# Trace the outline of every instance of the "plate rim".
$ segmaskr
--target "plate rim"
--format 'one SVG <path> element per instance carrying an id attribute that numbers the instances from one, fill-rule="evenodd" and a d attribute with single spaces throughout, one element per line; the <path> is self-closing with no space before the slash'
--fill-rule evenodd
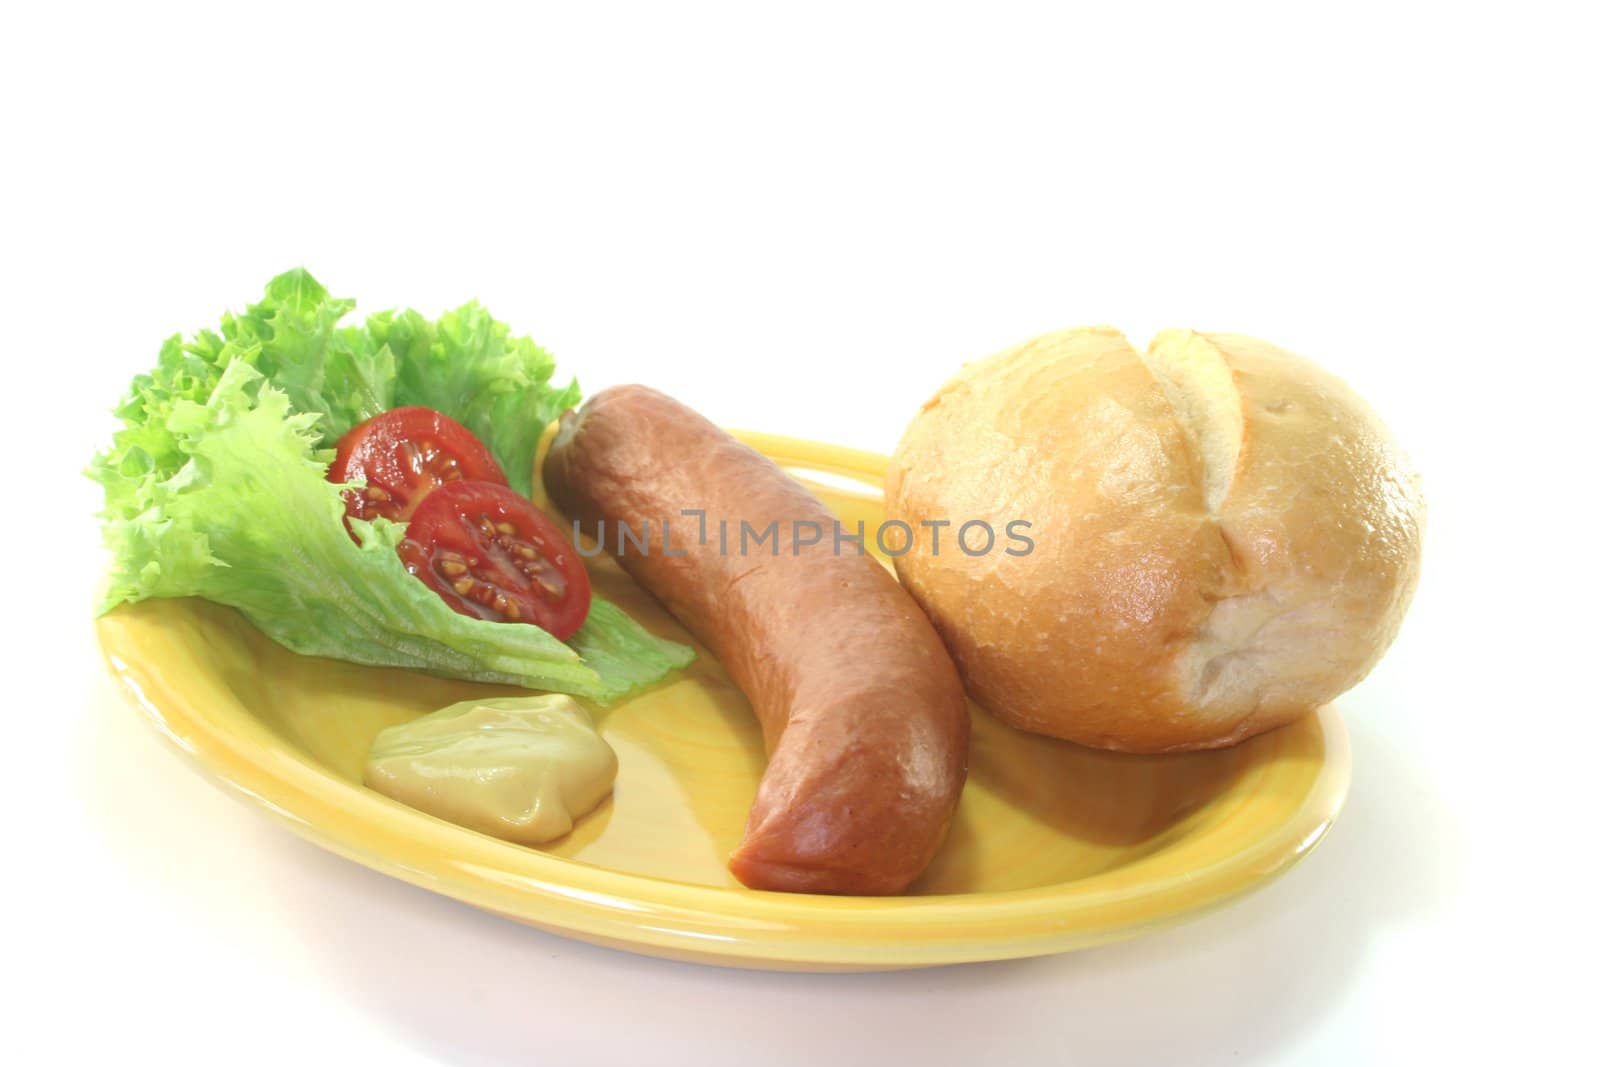
<path id="1" fill-rule="evenodd" d="M 208 776 L 277 817 L 303 838 L 382 873 L 545 930 L 630 951 L 733 966 L 826 970 L 901 968 L 1044 955 L 1114 941 L 1167 926 L 1223 905 L 1279 876 L 1319 845 L 1343 808 L 1352 774 L 1348 733 L 1332 705 L 1264 736 L 1315 729 L 1321 743 L 1321 760 L 1299 806 L 1288 816 L 1206 866 L 1128 883 L 1127 874 L 1153 856 L 1070 882 L 994 892 L 886 897 L 826 897 L 702 885 L 613 870 L 504 842 L 434 818 L 339 777 L 297 753 L 249 738 L 250 728 L 230 731 L 197 710 L 158 666 L 140 662 L 126 647 L 124 621 L 116 610 L 96 620 L 98 646 L 122 690 L 162 735 Z M 870 483 L 881 476 L 883 457 L 778 435 L 734 431 L 784 466 L 837 472 Z"/>

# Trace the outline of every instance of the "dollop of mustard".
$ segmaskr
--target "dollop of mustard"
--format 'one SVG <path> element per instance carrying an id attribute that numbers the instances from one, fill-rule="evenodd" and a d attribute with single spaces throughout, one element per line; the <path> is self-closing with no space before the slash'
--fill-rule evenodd
<path id="1" fill-rule="evenodd" d="M 617 772 L 616 754 L 599 735 L 585 709 L 568 695 L 551 695 L 464 701 L 380 732 L 371 747 L 363 773 L 366 785 L 400 802 L 456 824 L 520 844 L 538 845 L 568 834 L 576 820 L 594 809 L 611 791 Z"/>

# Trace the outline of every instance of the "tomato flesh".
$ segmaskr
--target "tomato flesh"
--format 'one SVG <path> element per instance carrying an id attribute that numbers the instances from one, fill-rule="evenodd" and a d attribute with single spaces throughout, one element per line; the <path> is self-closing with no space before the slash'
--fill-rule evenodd
<path id="1" fill-rule="evenodd" d="M 327 479 L 336 483 L 365 482 L 365 487 L 353 487 L 344 492 L 347 516 L 367 520 L 379 517 L 405 522 L 434 489 L 461 481 L 484 481 L 506 486 L 507 479 L 489 449 L 466 427 L 438 411 L 421 407 L 402 407 L 383 413 L 353 428 L 340 439 Z"/>
<path id="2" fill-rule="evenodd" d="M 519 622 L 537 625 L 563 641 L 580 627 L 588 613 L 591 597 L 589 580 L 580 558 L 554 521 L 509 487 L 482 482 L 457 481 L 437 487 L 417 505 L 398 551 L 408 570 L 431 588 L 458 613 L 494 621 Z"/>

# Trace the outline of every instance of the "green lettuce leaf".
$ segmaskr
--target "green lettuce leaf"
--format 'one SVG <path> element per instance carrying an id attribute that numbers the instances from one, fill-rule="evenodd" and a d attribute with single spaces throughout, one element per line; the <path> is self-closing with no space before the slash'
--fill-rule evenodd
<path id="1" fill-rule="evenodd" d="M 255 365 L 273 386 L 285 392 L 294 411 L 322 415 L 315 429 L 321 442 L 330 448 L 348 429 L 399 404 L 394 397 L 397 370 L 393 353 L 376 344 L 364 329 L 337 326 L 356 304 L 353 300 L 331 298 L 323 286 L 301 268 L 274 278 L 268 285 L 264 299 L 240 316 L 225 316 L 220 330 L 223 341 L 238 348 L 259 346 Z M 216 358 L 223 358 L 224 350 L 217 350 Z M 210 338 L 204 333 L 197 344 Z"/>
<path id="2" fill-rule="evenodd" d="M 481 306 L 471 303 L 432 322 L 413 311 L 374 314 L 365 325 L 372 343 L 393 352 L 396 358 L 394 405 L 417 405 L 447 412 L 489 445 L 512 487 L 525 495 L 531 492 L 535 452 L 545 427 L 581 399 L 576 380 L 559 390 L 548 386 L 555 369 L 554 359 L 527 338 L 512 338 L 506 325 L 493 319 Z"/>
<path id="3" fill-rule="evenodd" d="M 404 568 L 395 551 L 404 527 L 385 520 L 352 523 L 361 543 L 346 534 L 340 489 L 325 479 L 332 441 L 349 426 L 401 402 L 401 365 L 440 358 L 507 368 L 514 388 L 496 388 L 487 371 L 454 370 L 454 407 L 430 403 L 464 422 L 463 414 L 519 420 L 575 397 L 575 386 L 551 391 L 549 356 L 527 351 L 473 304 L 432 324 L 410 312 L 382 317 L 377 330 L 337 326 L 352 303 L 333 299 L 307 273 L 296 270 L 273 280 L 263 301 L 189 342 L 169 339 L 152 371 L 135 379 L 118 413 L 124 425 L 89 471 L 105 487 L 104 536 L 113 561 L 101 610 L 152 597 L 199 596 L 235 607 L 272 638 L 298 652 L 376 665 L 407 667 L 455 677 L 566 692 L 608 703 L 653 682 L 693 659 L 691 649 L 650 635 L 616 606 L 596 597 L 584 627 L 566 644 L 534 626 L 489 623 L 457 614 Z M 416 320 L 405 328 L 404 355 L 390 346 L 394 322 Z M 505 454 L 518 454 L 527 435 L 520 425 L 508 437 Z M 494 449 L 496 426 L 474 427 Z M 534 444 L 552 412 L 532 431 Z"/>

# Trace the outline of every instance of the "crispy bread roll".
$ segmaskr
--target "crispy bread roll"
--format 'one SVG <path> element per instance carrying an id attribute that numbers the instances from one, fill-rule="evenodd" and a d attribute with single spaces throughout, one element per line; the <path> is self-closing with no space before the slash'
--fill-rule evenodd
<path id="1" fill-rule="evenodd" d="M 1100 747 L 1147 752 L 1224 746 L 1287 722 L 1334 698 L 1368 673 L 1394 638 L 1418 579 L 1423 505 L 1416 477 L 1378 416 L 1341 381 L 1307 360 L 1248 337 L 1177 330 L 1161 333 L 1143 356 L 1112 328 L 1058 331 L 966 367 L 928 402 L 906 431 L 889 468 L 886 489 L 889 516 L 917 526 L 926 519 L 952 522 L 936 554 L 924 527 L 897 563 L 900 578 L 940 629 L 975 700 L 1018 727 Z M 972 519 L 1001 530 L 1020 519 L 1035 547 L 1027 555 L 963 553 L 948 534 Z"/>

